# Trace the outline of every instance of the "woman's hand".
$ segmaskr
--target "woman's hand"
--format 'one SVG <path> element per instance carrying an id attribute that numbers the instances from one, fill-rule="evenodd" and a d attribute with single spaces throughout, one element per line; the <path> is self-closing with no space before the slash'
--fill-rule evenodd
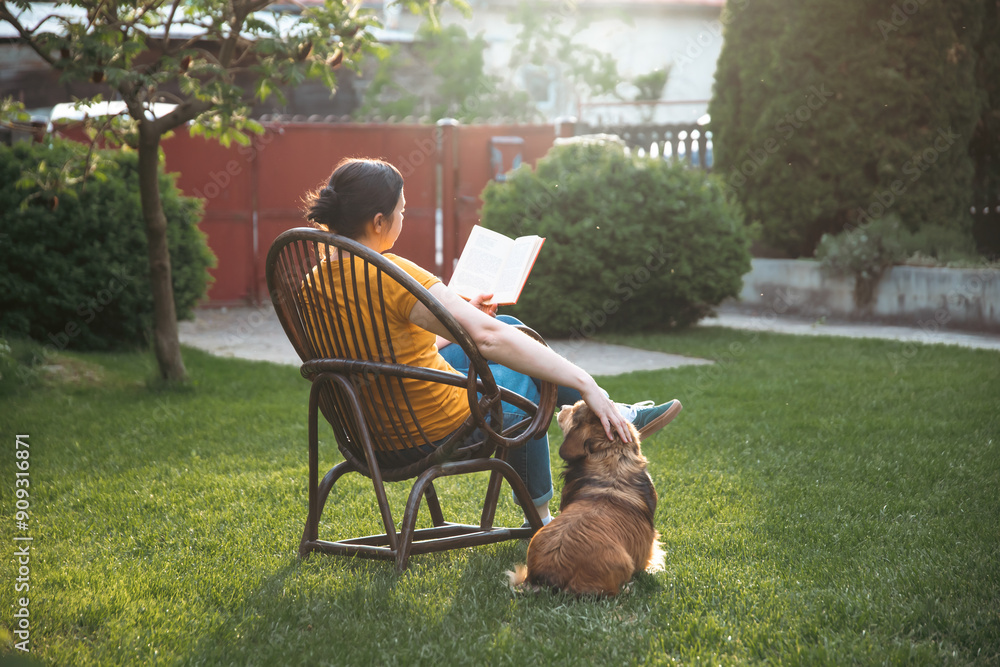
<path id="1" fill-rule="evenodd" d="M 622 415 L 615 403 L 594 383 L 593 387 L 581 393 L 584 400 L 588 406 L 599 418 L 607 436 L 611 440 L 618 438 L 627 443 L 632 440 L 631 431 L 628 426 L 628 422 Z"/>
<path id="2" fill-rule="evenodd" d="M 493 294 L 480 294 L 470 299 L 469 303 L 478 309 L 490 316 L 495 318 L 499 304 L 487 304 L 486 302 L 492 299 Z"/>

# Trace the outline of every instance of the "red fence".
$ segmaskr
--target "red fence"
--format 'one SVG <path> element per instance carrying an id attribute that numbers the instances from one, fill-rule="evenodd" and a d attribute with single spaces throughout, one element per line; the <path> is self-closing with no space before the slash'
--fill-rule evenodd
<path id="1" fill-rule="evenodd" d="M 512 168 L 516 160 L 534 164 L 552 145 L 557 132 L 553 125 L 470 126 L 382 125 L 333 123 L 268 123 L 264 134 L 253 138 L 251 145 L 226 147 L 179 132 L 163 144 L 168 172 L 179 172 L 178 185 L 187 194 L 205 199 L 205 213 L 201 226 L 218 261 L 209 295 L 209 305 L 259 303 L 267 297 L 263 265 L 270 242 L 283 231 L 304 224 L 302 196 L 326 181 L 334 165 L 345 156 L 380 157 L 394 164 L 404 176 L 407 205 L 406 223 L 394 251 L 447 278 L 472 226 L 478 221 L 483 187 L 496 175 Z M 573 127 L 563 124 L 560 134 L 571 135 Z"/>

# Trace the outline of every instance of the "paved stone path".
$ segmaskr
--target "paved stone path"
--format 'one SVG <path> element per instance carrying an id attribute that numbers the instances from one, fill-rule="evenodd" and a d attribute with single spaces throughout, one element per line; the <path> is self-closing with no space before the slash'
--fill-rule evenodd
<path id="1" fill-rule="evenodd" d="M 221 356 L 267 361 L 298 366 L 301 362 L 287 339 L 271 307 L 212 308 L 198 309 L 195 320 L 180 323 L 180 339 L 182 343 Z M 548 341 L 552 348 L 593 375 L 611 375 L 639 370 L 655 370 L 682 366 L 714 363 L 708 360 L 589 341 L 567 341 Z"/>
<path id="2" fill-rule="evenodd" d="M 298 366 L 300 361 L 289 343 L 271 307 L 267 305 L 257 308 L 199 309 L 193 322 L 180 322 L 180 337 L 182 343 L 222 356 L 268 361 Z M 777 332 L 800 335 L 823 335 L 890 339 L 918 343 L 956 345 L 1000 351 L 1000 335 L 980 334 L 950 330 L 944 327 L 934 330 L 860 323 L 826 323 L 790 317 L 764 317 L 722 308 L 717 317 L 704 319 L 699 325 Z M 590 341 L 556 340 L 548 343 L 558 352 L 594 375 L 611 375 L 639 370 L 655 370 L 690 365 L 711 364 L 711 361 Z"/>
<path id="3" fill-rule="evenodd" d="M 762 316 L 731 309 L 721 308 L 717 317 L 701 320 L 699 326 L 720 326 L 729 328 L 766 331 L 799 335 L 819 335 L 858 338 L 877 338 L 927 344 L 946 344 L 974 348 L 1000 350 L 1000 334 L 976 333 L 949 329 L 945 326 L 920 328 L 864 323 L 827 323 L 823 321 L 785 316 Z"/>

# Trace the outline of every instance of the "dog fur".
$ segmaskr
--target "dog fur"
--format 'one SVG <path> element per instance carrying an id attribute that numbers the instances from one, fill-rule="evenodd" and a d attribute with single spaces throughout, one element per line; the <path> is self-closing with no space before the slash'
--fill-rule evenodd
<path id="1" fill-rule="evenodd" d="M 632 443 L 623 443 L 619 437 L 609 442 L 598 417 L 581 400 L 573 406 L 566 406 L 558 413 L 557 420 L 565 435 L 559 454 L 566 462 L 559 515 L 536 533 L 529 544 L 526 565 L 520 565 L 508 574 L 512 587 L 521 590 L 548 587 L 576 594 L 617 595 L 636 572 L 663 569 L 663 554 L 653 522 L 658 497 L 647 469 L 647 459 L 641 454 L 638 431 L 631 425 Z"/>

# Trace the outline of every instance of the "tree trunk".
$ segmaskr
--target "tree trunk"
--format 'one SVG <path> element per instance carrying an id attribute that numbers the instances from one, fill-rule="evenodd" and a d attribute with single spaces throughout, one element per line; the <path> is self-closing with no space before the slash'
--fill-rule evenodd
<path id="1" fill-rule="evenodd" d="M 171 382 L 178 382 L 187 379 L 187 374 L 182 359 L 172 282 L 170 257 L 167 239 L 167 222 L 162 207 L 158 178 L 160 134 L 145 121 L 139 121 L 138 170 L 142 211 L 146 232 L 151 284 L 154 306 L 153 343 L 161 378 Z"/>

